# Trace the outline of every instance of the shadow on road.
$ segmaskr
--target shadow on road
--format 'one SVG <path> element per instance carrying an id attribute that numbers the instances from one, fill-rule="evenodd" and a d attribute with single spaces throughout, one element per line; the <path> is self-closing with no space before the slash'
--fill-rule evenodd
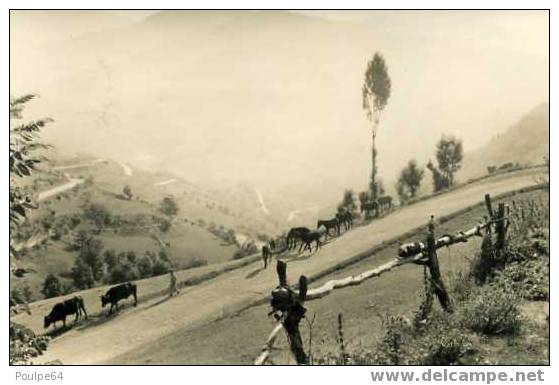
<path id="1" fill-rule="evenodd" d="M 253 278 L 261 272 L 265 270 L 262 266 L 261 268 L 258 268 L 248 273 L 245 277 L 245 279 L 249 279 Z"/>
<path id="2" fill-rule="evenodd" d="M 73 320 L 67 321 L 66 327 L 59 327 L 50 331 L 45 332 L 44 335 L 48 336 L 54 339 L 55 338 L 59 337 L 72 330 L 80 331 L 85 330 L 89 328 L 101 325 L 111 320 L 116 317 L 125 310 L 126 310 L 134 306 L 131 302 L 130 304 L 123 304 L 119 306 L 119 310 L 114 312 L 110 315 L 108 314 L 108 310 L 104 311 L 103 310 L 96 314 L 89 314 L 87 319 L 82 318 L 75 324 Z"/>

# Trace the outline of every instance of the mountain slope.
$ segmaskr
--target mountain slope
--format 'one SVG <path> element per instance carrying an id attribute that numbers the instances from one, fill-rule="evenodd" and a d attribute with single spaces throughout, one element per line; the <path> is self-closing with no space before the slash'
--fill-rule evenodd
<path id="1" fill-rule="evenodd" d="M 83 155 L 64 157 L 50 154 L 50 161 L 42 165 L 42 172 L 32 177 L 22 179 L 25 188 L 37 197 L 38 208 L 31 211 L 28 219 L 10 237 L 20 255 L 18 265 L 34 272 L 21 278 L 13 278 L 10 289 L 21 290 L 28 286 L 37 300 L 45 277 L 53 273 L 66 285 L 71 285 L 71 271 L 80 251 L 74 247 L 78 233 L 83 231 L 101 242 L 103 246 L 101 253 L 112 249 L 116 254 L 133 252 L 138 259 L 149 253 L 156 256 L 163 250 L 175 269 L 193 268 L 193 263 L 215 264 L 231 260 L 248 241 L 257 242 L 258 236 L 278 234 L 279 229 L 268 213 L 264 211 L 258 193 L 248 185 L 242 186 L 228 185 L 229 196 L 196 185 L 171 174 L 146 172 L 120 162 Z M 180 210 L 168 229 L 163 226 L 166 217 L 159 209 L 162 198 L 173 196 Z M 127 199 L 123 192 L 124 186 L 129 186 L 133 198 Z"/>
<path id="2" fill-rule="evenodd" d="M 62 338 L 53 341 L 45 355 L 39 359 L 43 362 L 59 359 L 65 364 L 86 364 L 113 363 L 116 356 L 143 348 L 158 349 L 156 342 L 159 338 L 179 332 L 186 336 L 194 326 L 234 313 L 250 304 L 263 301 L 262 295 L 274 287 L 277 277 L 274 269 L 263 269 L 258 261 L 244 267 L 231 271 L 203 284 L 187 288 L 179 296 L 167 301 L 157 299 L 143 301 L 141 292 L 139 306 L 97 326 L 72 329 Z M 431 212 L 438 218 L 482 201 L 484 192 L 493 196 L 534 184 L 531 172 L 521 171 L 483 180 L 401 209 L 365 226 L 359 226 L 326 244 L 317 252 L 297 258 L 292 254 L 283 256 L 289 264 L 289 277 L 303 276 L 313 277 L 339 266 L 353 257 L 364 252 L 371 253 L 372 247 L 425 224 L 426 218 Z M 257 352 L 262 342 L 259 336 L 258 341 L 247 341 Z M 22 314 L 17 320 L 26 326 L 30 319 Z M 31 306 L 33 314 L 40 312 L 39 303 Z M 76 349 L 76 346 L 87 346 L 88 350 Z"/>
<path id="3" fill-rule="evenodd" d="M 344 22 L 286 12 L 208 11 L 164 11 L 129 25 L 95 31 L 21 52 L 15 49 L 31 39 L 27 30 L 12 26 L 13 43 L 11 93 L 37 92 L 42 96 L 35 106 L 39 115 L 52 117 L 57 123 L 44 132 L 44 137 L 58 147 L 77 148 L 143 168 L 142 162 L 152 170 L 165 170 L 192 181 L 239 180 L 262 181 L 273 189 L 297 185 L 310 205 L 340 196 L 344 188 L 365 189 L 370 171 L 370 128 L 362 109 L 361 90 L 366 62 L 376 50 L 385 56 L 394 88 L 382 120 L 382 127 L 378 137 L 379 175 L 388 187 L 411 156 L 421 161 L 431 155 L 436 140 L 444 133 L 481 138 L 526 105 L 540 100 L 546 81 L 547 57 L 540 29 L 500 28 L 502 15 L 493 15 L 489 18 L 449 13 L 372 12 L 368 23 Z M 521 92 L 517 92 L 517 78 L 527 79 Z M 529 36 L 538 37 L 528 44 L 518 43 Z"/>
<path id="4" fill-rule="evenodd" d="M 549 151 L 549 103 L 542 103 L 525 115 L 516 123 L 503 132 L 493 137 L 487 144 L 476 150 L 465 154 L 463 169 L 460 173 L 460 178 L 464 180 L 487 173 L 487 167 L 492 166 L 498 167 L 509 162 L 527 165 L 540 164 L 544 162 L 543 156 L 548 157 Z"/>

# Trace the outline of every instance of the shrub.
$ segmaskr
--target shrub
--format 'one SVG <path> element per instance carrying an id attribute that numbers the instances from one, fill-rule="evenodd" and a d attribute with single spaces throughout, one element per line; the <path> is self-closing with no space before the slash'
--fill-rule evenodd
<path id="1" fill-rule="evenodd" d="M 109 271 L 107 281 L 112 284 L 123 282 L 131 281 L 136 279 L 139 277 L 138 270 L 133 266 L 129 264 L 124 263 L 116 266 Z"/>
<path id="2" fill-rule="evenodd" d="M 34 299 L 34 294 L 31 288 L 27 285 L 25 285 L 22 292 L 24 298 L 27 303 L 32 302 Z"/>
<path id="3" fill-rule="evenodd" d="M 549 262 L 543 259 L 536 260 L 530 260 L 512 263 L 506 266 L 502 271 L 498 273 L 491 285 L 492 285 L 502 290 L 506 290 L 517 293 L 521 297 L 528 300 L 549 300 Z"/>
<path id="4" fill-rule="evenodd" d="M 170 265 L 167 261 L 160 259 L 159 258 L 153 265 L 152 271 L 154 276 L 156 275 L 160 275 L 168 273 L 170 270 Z"/>
<path id="5" fill-rule="evenodd" d="M 56 276 L 52 274 L 48 274 L 44 281 L 43 286 L 41 292 L 46 298 L 50 298 L 59 296 L 63 294 L 63 289 L 61 284 L 59 280 Z"/>
<path id="6" fill-rule="evenodd" d="M 189 269 L 204 266 L 208 265 L 207 259 L 206 261 L 205 259 L 198 257 L 192 257 L 194 258 L 190 258 L 183 266 L 183 269 Z"/>
<path id="7" fill-rule="evenodd" d="M 139 274 L 141 278 L 145 278 L 149 277 L 153 275 L 153 262 L 149 255 L 147 255 L 139 259 L 138 264 L 138 268 Z"/>
<path id="8" fill-rule="evenodd" d="M 486 234 L 483 239 L 480 254 L 479 252 L 471 263 L 470 272 L 472 277 L 477 284 L 483 284 L 492 275 L 494 270 L 497 265 L 497 256 L 493 246 L 493 242 L 490 234 Z"/>
<path id="9" fill-rule="evenodd" d="M 118 264 L 119 260 L 117 256 L 115 251 L 111 249 L 107 250 L 103 253 L 103 260 L 109 270 L 113 268 Z"/>
<path id="10" fill-rule="evenodd" d="M 404 359 L 404 346 L 408 339 L 410 338 L 412 330 L 411 322 L 403 316 L 398 315 L 396 316 L 388 316 L 382 320 L 383 326 L 386 331 L 384 336 L 377 346 L 372 355 L 368 355 L 364 357 L 367 361 L 372 360 L 372 363 L 382 365 L 393 365 L 406 364 L 406 359 Z"/>
<path id="11" fill-rule="evenodd" d="M 170 230 L 171 226 L 171 222 L 170 221 L 165 219 L 161 219 L 159 222 L 159 228 L 161 232 L 166 233 Z"/>
<path id="12" fill-rule="evenodd" d="M 31 359 L 37 356 L 47 349 L 50 338 L 46 336 L 36 336 L 32 330 L 22 325 L 10 321 L 9 334 L 9 361 L 10 365 L 23 365 L 32 364 Z"/>
<path id="13" fill-rule="evenodd" d="M 10 299 L 17 303 L 18 304 L 23 304 L 25 303 L 25 299 L 21 290 L 22 289 L 16 288 L 14 288 L 10 290 Z"/>
<path id="14" fill-rule="evenodd" d="M 104 206 L 99 204 L 94 203 L 87 206 L 84 210 L 83 214 L 84 218 L 89 220 L 93 222 L 99 228 L 101 228 L 112 223 L 112 218 L 110 213 Z"/>
<path id="15" fill-rule="evenodd" d="M 521 320 L 520 311 L 518 307 L 518 296 L 510 291 L 491 285 L 486 285 L 476 290 L 472 295 L 468 301 L 466 301 L 460 310 L 460 321 L 463 326 L 473 331 L 487 335 L 514 334 L 520 330 L 521 324 Z"/>
<path id="16" fill-rule="evenodd" d="M 75 287 L 79 289 L 88 289 L 94 286 L 95 281 L 94 279 L 93 272 L 90 266 L 84 262 L 81 258 L 77 258 L 74 266 L 72 269 L 72 276 L 73 282 Z"/>
<path id="17" fill-rule="evenodd" d="M 420 356 L 419 363 L 422 365 L 450 365 L 460 363 L 461 358 L 473 350 L 471 341 L 461 329 L 452 327 L 454 326 L 447 324 L 441 328 L 441 325 L 436 325 L 439 327 L 432 328 L 430 333 L 422 338 L 418 343 L 420 351 Z"/>
<path id="18" fill-rule="evenodd" d="M 468 299 L 472 293 L 475 288 L 472 274 L 460 271 L 450 275 L 449 280 L 450 286 L 451 296 L 455 301 L 459 303 L 464 301 Z"/>

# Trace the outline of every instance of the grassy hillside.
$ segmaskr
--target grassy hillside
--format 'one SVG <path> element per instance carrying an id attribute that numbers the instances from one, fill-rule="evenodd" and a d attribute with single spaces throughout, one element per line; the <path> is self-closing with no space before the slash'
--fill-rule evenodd
<path id="1" fill-rule="evenodd" d="M 232 234 L 242 234 L 242 238 L 255 240 L 258 235 L 275 234 L 277 228 L 262 211 L 259 201 L 253 190 L 254 202 L 250 202 L 251 194 L 240 197 L 231 197 L 226 201 L 214 192 L 205 190 L 188 182 L 170 175 L 141 171 L 111 160 L 100 159 L 81 154 L 66 158 L 50 153 L 51 160 L 42 166 L 43 172 L 23 180 L 25 188 L 33 192 L 38 199 L 37 210 L 32 211 L 28 219 L 11 237 L 21 254 L 18 266 L 32 270 L 34 274 L 12 279 L 11 289 L 28 292 L 31 300 L 43 298 L 40 292 L 45 277 L 49 274 L 56 275 L 68 291 L 72 289 L 71 271 L 80 252 L 73 245 L 78 234 L 82 231 L 101 242 L 101 254 L 111 250 L 116 254 L 133 252 L 137 259 L 149 254 L 153 257 L 163 251 L 169 260 L 169 266 L 180 269 L 189 268 L 196 265 L 221 263 L 232 259 L 242 246 L 238 244 Z M 160 211 L 160 201 L 167 196 L 174 196 L 179 212 L 171 221 L 170 229 L 162 229 L 162 223 L 170 219 Z M 80 181 L 74 187 L 43 199 L 39 199 L 43 194 L 66 184 L 70 180 Z M 129 186 L 132 193 L 131 199 L 126 198 L 123 192 L 124 186 Z M 229 205 L 246 209 L 234 212 Z M 235 199 L 239 200 L 241 204 L 235 205 Z"/>
<path id="2" fill-rule="evenodd" d="M 314 321 L 312 328 L 312 352 L 316 358 L 340 354 L 337 339 L 337 316 L 343 312 L 345 344 L 348 352 L 362 351 L 374 345 L 385 333 L 384 316 L 400 314 L 412 319 L 422 300 L 423 283 L 423 269 L 415 265 L 407 265 L 359 285 L 335 291 L 324 298 L 306 303 L 308 322 Z M 262 304 L 190 330 L 182 330 L 164 337 L 157 341 L 116 358 L 111 364 L 250 364 L 259 353 L 274 325 L 273 320 L 266 316 L 270 309 L 269 304 Z M 546 364 L 549 360 L 547 346 L 549 339 L 549 328 L 545 316 L 549 314 L 548 301 L 521 301 L 523 328 L 518 336 L 473 336 L 474 349 L 471 363 L 482 364 Z M 438 254 L 442 274 L 449 288 L 455 287 L 458 280 L 457 272 L 466 271 L 472 259 L 480 249 L 481 238 L 472 238 L 469 242 L 457 244 L 448 249 L 441 249 Z M 376 267 L 394 258 L 396 245 L 388 245 L 372 257 L 328 275 L 312 283 L 311 287 L 316 287 L 332 279 L 341 279 Z M 486 213 L 485 207 L 481 205 L 438 226 L 437 234 L 453 234 L 478 222 Z M 547 191 L 537 190 L 494 201 L 494 205 L 502 201 L 526 204 L 531 201 L 545 202 L 550 198 Z M 276 342 L 272 359 L 277 365 L 291 362 L 286 339 L 281 335 Z M 304 319 L 300 326 L 306 350 L 309 348 L 309 324 Z M 423 235 L 419 234 L 400 240 L 404 243 L 423 239 Z"/>
<path id="3" fill-rule="evenodd" d="M 527 165 L 540 164 L 544 162 L 543 157 L 549 154 L 549 103 L 543 103 L 525 115 L 517 122 L 501 133 L 492 138 L 486 145 L 474 151 L 465 154 L 463 167 L 458 176 L 464 180 L 487 173 L 487 167 L 492 166 L 499 167 L 506 163 L 510 162 L 514 164 Z"/>

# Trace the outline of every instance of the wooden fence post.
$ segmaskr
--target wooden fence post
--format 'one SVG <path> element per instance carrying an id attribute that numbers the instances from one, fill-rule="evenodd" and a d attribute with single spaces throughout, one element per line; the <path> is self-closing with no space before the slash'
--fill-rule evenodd
<path id="1" fill-rule="evenodd" d="M 343 332 L 343 318 L 342 313 L 338 313 L 338 341 L 340 349 L 340 353 L 342 357 L 342 364 L 345 365 L 346 363 L 346 354 L 344 337 Z"/>
<path id="2" fill-rule="evenodd" d="M 357 274 L 342 278 L 329 280 L 319 287 L 308 290 L 306 278 L 301 277 L 299 285 L 299 291 L 289 288 L 287 284 L 285 263 L 278 261 L 278 273 L 281 285 L 272 291 L 271 302 L 273 310 L 269 315 L 273 314 L 279 322 L 272 331 L 258 356 L 254 361 L 254 365 L 262 365 L 268 360 L 272 352 L 274 343 L 281 330 L 286 328 L 283 321 L 289 306 L 285 307 L 282 305 L 294 303 L 293 298 L 300 298 L 295 301 L 302 309 L 303 315 L 305 310 L 302 306 L 302 301 L 316 300 L 325 297 L 337 289 L 345 288 L 361 284 L 367 280 L 377 277 L 398 267 L 411 263 L 429 266 L 431 278 L 430 282 L 443 308 L 452 311 L 450 300 L 441 278 L 436 252 L 437 248 L 448 246 L 461 242 L 465 242 L 470 238 L 476 236 L 483 236 L 482 230 L 488 229 L 493 222 L 487 218 L 485 222 L 464 231 L 460 231 L 455 235 L 446 234 L 435 241 L 434 236 L 434 219 L 432 215 L 429 224 L 429 235 L 427 245 L 423 242 L 416 242 L 400 245 L 397 257 L 375 268 Z M 299 363 L 307 363 L 308 357 L 304 351 L 301 339 L 294 338 L 295 343 L 291 344 L 291 349 Z M 489 230 L 485 235 L 484 240 L 491 242 L 490 236 L 491 232 Z M 294 323 L 296 327 L 303 316 L 300 316 L 299 320 L 295 319 Z M 298 331 L 298 327 L 292 334 L 296 336 Z M 516 206 L 522 208 L 522 204 Z"/>
<path id="3" fill-rule="evenodd" d="M 490 219 L 493 219 L 494 217 L 494 213 L 492 207 L 491 199 L 490 194 L 485 194 L 485 202 L 486 206 Z"/>
<path id="4" fill-rule="evenodd" d="M 278 261 L 277 266 L 277 272 L 279 280 L 279 285 L 272 293 L 272 303 L 273 313 L 280 313 L 279 319 L 287 333 L 291 351 L 293 354 L 298 364 L 308 364 L 308 357 L 304 350 L 304 347 L 299 328 L 299 324 L 307 310 L 302 306 L 306 298 L 308 285 L 306 276 L 301 276 L 299 280 L 299 290 L 298 294 L 287 285 L 287 267 L 286 263 L 282 261 Z"/>
<path id="5" fill-rule="evenodd" d="M 496 248 L 500 253 L 504 252 L 505 245 L 506 241 L 506 227 L 505 203 L 499 203 L 498 208 L 498 212 L 496 220 L 496 225 L 497 241 Z"/>
<path id="6" fill-rule="evenodd" d="M 428 233 L 426 241 L 428 260 L 428 265 L 431 277 L 431 281 L 433 284 L 433 288 L 443 309 L 448 312 L 452 312 L 449 296 L 444 285 L 441 274 L 436 250 L 436 242 L 434 232 L 434 219 L 432 215 L 428 227 Z"/>

